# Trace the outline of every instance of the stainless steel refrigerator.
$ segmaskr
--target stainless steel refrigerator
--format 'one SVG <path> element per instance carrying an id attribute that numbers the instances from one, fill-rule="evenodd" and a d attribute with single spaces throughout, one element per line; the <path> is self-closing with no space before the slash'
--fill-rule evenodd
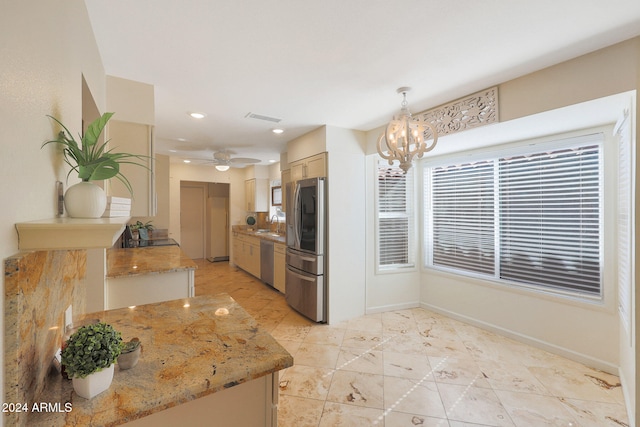
<path id="1" fill-rule="evenodd" d="M 286 301 L 294 309 L 312 320 L 319 322 L 326 322 L 327 318 L 326 231 L 326 178 L 311 178 L 288 184 L 287 191 L 287 211 L 286 220 L 287 228 L 286 279 Z"/>

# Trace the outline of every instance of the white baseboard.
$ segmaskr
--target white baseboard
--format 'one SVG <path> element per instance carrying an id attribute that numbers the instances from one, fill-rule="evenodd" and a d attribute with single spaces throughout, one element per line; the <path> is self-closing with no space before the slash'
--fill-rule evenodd
<path id="1" fill-rule="evenodd" d="M 419 308 L 421 303 L 417 301 L 415 302 L 405 303 L 388 305 L 375 307 L 367 307 L 365 311 L 366 314 L 373 314 L 391 311 L 402 310 L 414 308 Z"/>
<path id="2" fill-rule="evenodd" d="M 590 367 L 615 375 L 619 375 L 619 367 L 613 364 L 554 344 L 501 327 L 450 311 L 425 303 L 420 303 L 420 307 L 472 325 L 498 334 L 506 337 L 550 352 L 584 364 Z"/>

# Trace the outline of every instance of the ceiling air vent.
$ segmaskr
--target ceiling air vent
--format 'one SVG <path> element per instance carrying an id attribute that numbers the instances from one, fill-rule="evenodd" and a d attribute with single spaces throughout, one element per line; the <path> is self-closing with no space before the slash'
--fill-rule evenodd
<path id="1" fill-rule="evenodd" d="M 245 118 L 249 118 L 254 119 L 266 121 L 277 123 L 278 123 L 283 119 L 271 117 L 264 115 L 263 115 L 250 112 L 245 115 Z"/>

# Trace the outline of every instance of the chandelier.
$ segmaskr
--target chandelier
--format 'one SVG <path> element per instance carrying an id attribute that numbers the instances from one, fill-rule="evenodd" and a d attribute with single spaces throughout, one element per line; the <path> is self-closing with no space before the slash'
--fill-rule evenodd
<path id="1" fill-rule="evenodd" d="M 422 122 L 416 118 L 412 118 L 406 98 L 406 93 L 412 88 L 406 87 L 397 88 L 397 93 L 402 93 L 403 97 L 400 113 L 391 120 L 384 131 L 380 136 L 377 143 L 377 150 L 380 156 L 388 161 L 391 166 L 396 159 L 400 162 L 400 167 L 405 173 L 411 168 L 413 157 L 421 158 L 425 152 L 431 151 L 435 146 L 437 142 L 437 133 L 434 127 L 430 123 Z M 427 144 L 425 137 L 429 129 L 433 139 Z M 383 151 L 383 142 L 385 148 Z"/>

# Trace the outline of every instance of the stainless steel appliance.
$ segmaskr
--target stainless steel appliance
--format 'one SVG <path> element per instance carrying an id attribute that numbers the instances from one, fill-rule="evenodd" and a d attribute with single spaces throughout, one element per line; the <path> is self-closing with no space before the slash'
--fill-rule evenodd
<path id="1" fill-rule="evenodd" d="M 261 239 L 260 244 L 260 268 L 261 280 L 267 284 L 273 287 L 274 285 L 274 243 L 271 241 L 265 239 Z"/>
<path id="2" fill-rule="evenodd" d="M 286 284 L 286 300 L 289 305 L 302 314 L 317 322 L 327 322 L 327 283 L 325 259 L 326 255 L 326 213 L 325 208 L 326 178 L 311 178 L 288 184 L 287 191 L 287 214 L 286 218 L 287 230 L 287 249 L 286 260 L 287 264 L 285 280 Z"/>

